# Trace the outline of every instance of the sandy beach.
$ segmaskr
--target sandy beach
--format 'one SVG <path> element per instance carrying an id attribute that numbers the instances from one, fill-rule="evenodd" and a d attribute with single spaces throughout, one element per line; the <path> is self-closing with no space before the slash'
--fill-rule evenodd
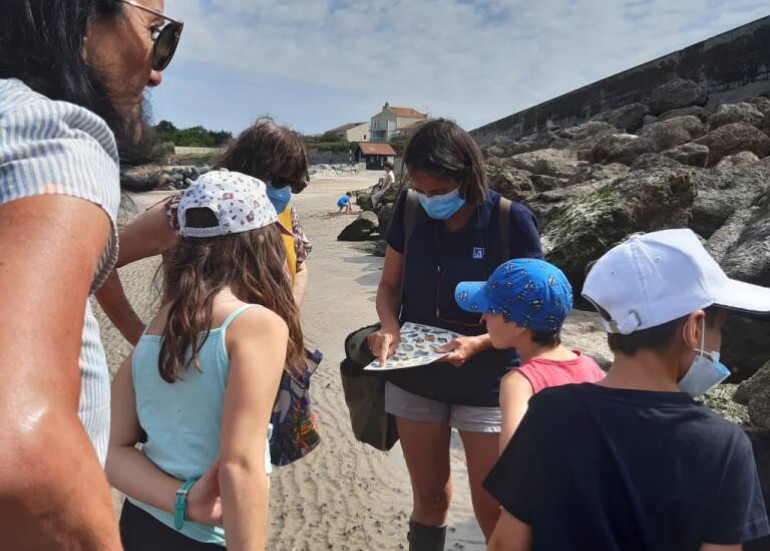
<path id="1" fill-rule="evenodd" d="M 374 299 L 383 261 L 366 253 L 367 244 L 336 242 L 336 236 L 356 215 L 336 214 L 335 200 L 345 191 L 367 187 L 375 183 L 379 173 L 366 173 L 359 176 L 329 180 L 316 180 L 293 200 L 315 249 L 309 260 L 310 284 L 303 310 L 304 330 L 308 341 L 324 352 L 325 360 L 313 379 L 312 392 L 323 442 L 311 455 L 293 465 L 275 469 L 272 476 L 268 549 L 282 551 L 308 551 L 335 550 L 356 551 L 405 549 L 408 517 L 411 509 L 411 489 L 399 444 L 387 453 L 379 452 L 355 441 L 351 433 L 338 370 L 343 354 L 343 338 L 352 330 L 376 321 Z M 454 437 L 452 449 L 452 466 L 455 485 L 446 549 L 475 551 L 485 549 L 482 536 L 473 517 L 461 441 Z M 121 275 L 131 302 L 144 319 L 149 319 L 157 305 L 157 287 L 152 284 L 158 265 L 158 259 L 149 259 L 121 269 Z M 99 310 L 102 334 L 113 373 L 131 348 Z M 136 209 L 141 210 L 161 199 L 166 194 L 154 192 L 133 197 Z M 583 333 L 591 322 L 580 319 L 578 325 Z M 115 505 L 118 510 L 123 499 L 115 494 Z"/>

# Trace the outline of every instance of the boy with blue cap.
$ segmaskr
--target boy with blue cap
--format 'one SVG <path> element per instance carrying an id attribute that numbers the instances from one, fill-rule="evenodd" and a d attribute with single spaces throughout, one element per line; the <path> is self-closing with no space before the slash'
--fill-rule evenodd
<path id="1" fill-rule="evenodd" d="M 565 275 L 555 266 L 539 259 L 514 259 L 500 266 L 486 282 L 461 282 L 456 289 L 456 299 L 460 307 L 470 312 L 482 313 L 493 347 L 500 349 L 517 349 L 522 365 L 508 373 L 502 380 L 500 390 L 500 403 L 502 414 L 500 449 L 504 450 L 527 410 L 529 398 L 545 388 L 574 383 L 595 382 L 603 378 L 604 374 L 593 359 L 575 350 L 571 350 L 562 345 L 560 335 L 562 326 L 572 307 L 572 288 Z"/>

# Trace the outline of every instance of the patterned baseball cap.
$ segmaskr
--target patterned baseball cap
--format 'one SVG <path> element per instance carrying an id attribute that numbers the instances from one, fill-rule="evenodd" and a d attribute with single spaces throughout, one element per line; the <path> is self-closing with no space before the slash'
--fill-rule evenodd
<path id="1" fill-rule="evenodd" d="M 184 192 L 180 200 L 178 209 L 179 231 L 180 235 L 185 237 L 208 238 L 249 231 L 265 227 L 278 222 L 278 216 L 266 193 L 266 185 L 260 180 L 244 174 L 222 170 L 217 170 L 202 175 Z M 188 209 L 207 208 L 215 214 L 220 224 L 210 227 L 188 227 L 186 214 Z M 283 231 L 282 225 L 278 224 L 279 228 Z"/>
<path id="2" fill-rule="evenodd" d="M 505 318 L 531 330 L 543 332 L 551 332 L 558 331 L 572 308 L 573 298 L 571 285 L 561 270 L 546 261 L 535 259 L 514 259 L 498 267 L 487 282 L 463 282 L 456 287 L 455 296 L 458 306 L 467 311 L 477 313 L 502 314 Z"/>

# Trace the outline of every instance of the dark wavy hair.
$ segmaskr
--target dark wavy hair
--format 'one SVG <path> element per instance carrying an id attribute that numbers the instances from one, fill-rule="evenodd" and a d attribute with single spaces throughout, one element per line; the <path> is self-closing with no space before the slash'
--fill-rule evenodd
<path id="1" fill-rule="evenodd" d="M 180 237 L 176 246 L 166 256 L 164 285 L 164 303 L 171 303 L 163 336 L 158 366 L 160 376 L 170 384 L 182 379 L 184 370 L 191 366 L 199 370 L 198 356 L 211 328 L 213 300 L 226 286 L 243 302 L 261 305 L 279 315 L 287 324 L 289 333 L 286 362 L 293 374 L 300 375 L 306 369 L 300 316 L 285 269 L 285 253 L 282 239 L 276 225 L 271 225 L 260 229 L 217 237 L 207 238 Z M 213 227 L 219 222 L 209 209 L 190 209 L 187 213 L 187 222 L 192 227 Z"/>
<path id="2" fill-rule="evenodd" d="M 421 172 L 459 184 L 460 193 L 467 203 L 474 206 L 483 204 L 488 186 L 481 151 L 471 136 L 454 122 L 444 119 L 435 119 L 422 125 L 407 144 L 403 157 L 403 162 L 410 174 Z"/>
<path id="3" fill-rule="evenodd" d="M 82 56 L 88 22 L 94 20 L 109 20 L 122 16 L 125 5 L 119 0 L 3 0 L 0 4 L 0 78 L 14 78 L 23 82 L 33 90 L 51 99 L 69 102 L 85 108 L 103 118 L 115 133 L 122 138 L 125 128 L 125 121 L 116 108 L 104 83 L 95 70 L 86 63 Z"/>
<path id="4" fill-rule="evenodd" d="M 275 188 L 291 187 L 293 193 L 299 193 L 307 187 L 309 180 L 307 151 L 301 138 L 289 128 L 277 124 L 267 116 L 259 119 L 236 138 L 214 164 L 215 169 L 225 168 L 231 171 L 239 172 L 272 183 Z"/>

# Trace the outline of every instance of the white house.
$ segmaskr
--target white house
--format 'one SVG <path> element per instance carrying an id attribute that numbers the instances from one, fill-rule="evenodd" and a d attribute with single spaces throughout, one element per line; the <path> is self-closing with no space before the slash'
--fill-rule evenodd
<path id="1" fill-rule="evenodd" d="M 371 119 L 371 142 L 387 142 L 405 130 L 412 129 L 417 125 L 428 120 L 428 116 L 410 107 L 392 107 L 386 102 L 383 107 L 382 111 Z"/>

